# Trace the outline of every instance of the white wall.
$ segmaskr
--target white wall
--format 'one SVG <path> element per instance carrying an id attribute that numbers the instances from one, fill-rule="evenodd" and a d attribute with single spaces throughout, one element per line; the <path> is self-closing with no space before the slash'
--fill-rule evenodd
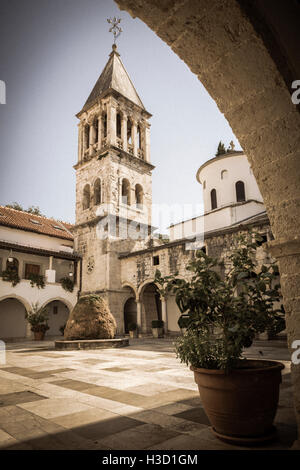
<path id="1" fill-rule="evenodd" d="M 73 240 L 67 240 L 59 238 L 22 230 L 3 226 L 0 226 L 0 240 L 27 246 L 46 249 L 46 250 L 59 251 L 63 251 L 72 252 L 73 244 Z M 65 245 L 69 247 L 63 246 Z"/>
<path id="2" fill-rule="evenodd" d="M 242 203 L 233 205 L 235 206 L 224 207 L 207 213 L 202 216 L 196 218 L 194 223 L 192 224 L 190 220 L 177 224 L 169 228 L 170 237 L 170 241 L 179 239 L 192 237 L 199 234 L 227 227 L 231 225 L 255 215 L 263 211 L 264 211 L 264 205 L 253 201 Z"/>
<path id="3" fill-rule="evenodd" d="M 216 189 L 217 195 L 217 203 L 219 208 L 236 202 L 236 198 L 235 183 L 238 181 L 243 181 L 245 185 L 245 192 L 246 200 L 252 199 L 263 202 L 262 197 L 251 169 L 247 158 L 245 154 L 230 154 L 214 158 L 203 166 L 203 168 L 198 170 L 197 177 L 198 181 L 202 184 L 202 189 L 205 181 L 205 189 L 203 189 L 204 208 L 204 212 L 207 212 L 211 210 L 211 202 L 210 193 L 212 189 Z M 227 170 L 226 177 L 222 179 L 221 176 L 223 170 Z"/>
<path id="4" fill-rule="evenodd" d="M 251 169 L 247 158 L 245 154 L 227 154 L 210 160 L 200 167 L 197 173 L 197 180 L 202 184 L 204 205 L 204 215 L 171 226 L 169 230 L 171 241 L 183 238 L 187 238 L 200 233 L 204 233 L 226 227 L 253 216 L 265 210 L 262 197 Z M 243 181 L 245 188 L 245 196 L 246 202 L 237 202 L 236 197 L 236 189 L 235 185 L 237 181 Z M 211 210 L 211 190 L 216 188 L 217 198 L 217 209 Z"/>

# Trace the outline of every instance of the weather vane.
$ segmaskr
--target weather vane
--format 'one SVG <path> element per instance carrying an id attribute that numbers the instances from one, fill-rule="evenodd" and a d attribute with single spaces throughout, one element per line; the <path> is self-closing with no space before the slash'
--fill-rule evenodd
<path id="1" fill-rule="evenodd" d="M 112 25 L 110 29 L 109 28 L 109 32 L 112 32 L 114 36 L 114 44 L 116 44 L 116 40 L 120 35 L 123 32 L 120 26 L 119 25 L 121 21 L 121 19 L 119 18 L 113 17 L 115 18 L 111 18 L 107 19 L 107 22 Z"/>

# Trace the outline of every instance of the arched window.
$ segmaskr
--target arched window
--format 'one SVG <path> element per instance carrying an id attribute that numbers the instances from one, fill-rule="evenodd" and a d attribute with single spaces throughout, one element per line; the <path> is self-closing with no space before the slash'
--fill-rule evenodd
<path id="1" fill-rule="evenodd" d="M 90 127 L 91 126 L 87 125 L 85 127 L 85 138 L 86 148 L 89 148 L 90 142 Z"/>
<path id="2" fill-rule="evenodd" d="M 107 137 L 107 114 L 108 113 L 104 112 L 102 114 L 102 128 L 103 138 Z"/>
<path id="3" fill-rule="evenodd" d="M 222 170 L 221 173 L 221 180 L 222 180 L 226 179 L 228 175 L 228 171 L 226 170 Z"/>
<path id="4" fill-rule="evenodd" d="M 18 259 L 9 257 L 7 260 L 6 265 L 6 270 L 9 271 L 14 271 L 17 275 L 19 271 L 19 263 Z"/>
<path id="5" fill-rule="evenodd" d="M 121 114 L 118 112 L 116 116 L 116 134 L 118 138 L 121 138 Z"/>
<path id="6" fill-rule="evenodd" d="M 85 210 L 89 208 L 90 206 L 90 185 L 88 184 L 86 184 L 83 191 L 83 210 Z"/>
<path id="7" fill-rule="evenodd" d="M 143 203 L 143 189 L 141 185 L 140 184 L 136 184 L 135 189 L 135 195 L 136 205 L 140 208 L 142 207 Z"/>
<path id="8" fill-rule="evenodd" d="M 132 127 L 132 123 L 130 119 L 128 119 L 127 122 L 127 140 L 128 144 L 132 145 L 132 137 L 131 133 Z"/>
<path id="9" fill-rule="evenodd" d="M 138 149 L 141 149 L 141 129 L 139 125 L 137 127 L 137 145 Z"/>
<path id="10" fill-rule="evenodd" d="M 101 202 L 101 180 L 99 178 L 95 180 L 94 187 L 94 203 L 95 205 L 99 205 Z"/>
<path id="11" fill-rule="evenodd" d="M 127 179 L 123 179 L 122 184 L 122 203 L 125 204 L 130 205 L 130 184 L 128 180 Z"/>
<path id="12" fill-rule="evenodd" d="M 210 194 L 211 196 L 211 208 L 212 210 L 217 208 L 217 198 L 216 189 L 212 189 Z"/>
<path id="13" fill-rule="evenodd" d="M 99 132 L 98 125 L 98 118 L 95 118 L 94 123 L 94 143 L 97 143 L 99 141 L 99 137 L 98 132 Z"/>
<path id="14" fill-rule="evenodd" d="M 237 181 L 235 185 L 236 189 L 236 196 L 237 202 L 244 202 L 246 198 L 245 197 L 245 187 L 243 182 L 241 181 Z"/>

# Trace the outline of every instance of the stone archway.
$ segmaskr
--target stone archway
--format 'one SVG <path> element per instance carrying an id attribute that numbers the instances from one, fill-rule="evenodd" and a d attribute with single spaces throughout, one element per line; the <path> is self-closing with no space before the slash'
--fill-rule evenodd
<path id="1" fill-rule="evenodd" d="M 147 282 L 144 286 L 140 293 L 140 297 L 142 306 L 142 332 L 151 332 L 151 326 L 152 320 L 162 320 L 162 305 L 159 292 L 156 285 L 152 282 Z"/>
<path id="2" fill-rule="evenodd" d="M 129 327 L 130 323 L 134 323 L 137 324 L 137 305 L 135 299 L 136 298 L 130 297 L 131 298 L 127 299 L 124 305 L 124 331 L 127 335 L 129 332 Z"/>
<path id="3" fill-rule="evenodd" d="M 60 328 L 66 324 L 69 316 L 70 311 L 69 307 L 65 303 L 58 299 L 55 299 L 48 302 L 44 306 L 48 311 L 48 323 L 49 329 L 46 333 L 46 336 L 57 336 L 61 335 Z"/>
<path id="4" fill-rule="evenodd" d="M 279 261 L 282 291 L 287 322 L 288 341 L 291 352 L 293 342 L 300 339 L 300 166 L 300 119 L 299 108 L 291 100 L 291 81 L 299 78 L 299 63 L 295 59 L 298 49 L 283 33 L 282 23 L 285 19 L 285 9 L 290 9 L 290 21 L 295 22 L 299 17 L 299 5 L 295 2 L 269 2 L 268 6 L 259 1 L 251 2 L 244 0 L 156 0 L 151 1 L 115 0 L 119 7 L 145 22 L 189 67 L 198 77 L 227 119 L 247 155 L 265 203 L 275 240 L 269 244 L 270 251 Z M 292 364 L 296 416 L 300 430 L 300 365 Z"/>
<path id="5" fill-rule="evenodd" d="M 25 318 L 26 308 L 24 304 L 21 300 L 11 297 L 0 300 L 0 339 L 8 339 L 25 338 L 27 331 L 27 322 Z"/>

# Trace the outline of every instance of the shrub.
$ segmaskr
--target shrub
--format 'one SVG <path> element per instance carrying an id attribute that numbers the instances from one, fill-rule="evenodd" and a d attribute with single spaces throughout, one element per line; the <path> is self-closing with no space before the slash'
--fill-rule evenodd
<path id="1" fill-rule="evenodd" d="M 230 257 L 231 269 L 224 280 L 218 272 L 220 263 L 215 259 L 208 256 L 200 250 L 186 268 L 191 274 L 190 280 L 176 279 L 168 280 L 180 311 L 189 317 L 189 324 L 186 334 L 177 340 L 176 347 L 177 356 L 185 363 L 199 368 L 220 369 L 230 370 L 238 365 L 244 347 L 250 347 L 256 334 L 269 330 L 278 332 L 284 328 L 284 316 L 282 310 L 274 308 L 274 303 L 280 301 L 280 285 L 274 285 L 277 270 L 275 264 L 258 266 L 255 256 L 256 249 L 261 238 L 249 232 L 248 236 L 239 236 L 233 239 L 232 253 Z"/>
<path id="2" fill-rule="evenodd" d="M 44 276 L 39 274 L 30 273 L 28 276 L 28 278 L 30 281 L 31 288 L 32 287 L 36 286 L 35 285 L 40 289 L 41 288 L 42 290 L 45 286 Z"/>
<path id="3" fill-rule="evenodd" d="M 3 281 L 10 282 L 14 288 L 20 281 L 20 278 L 17 272 L 14 268 L 10 267 L 9 267 L 4 271 L 2 273 L 2 277 Z"/>
<path id="4" fill-rule="evenodd" d="M 182 328 L 188 328 L 190 321 L 190 319 L 188 315 L 181 315 L 178 320 L 178 322 L 177 322 L 179 327 Z"/>
<path id="5" fill-rule="evenodd" d="M 74 284 L 73 280 L 66 276 L 59 280 L 61 284 L 63 289 L 69 292 L 73 292 L 74 288 Z"/>

